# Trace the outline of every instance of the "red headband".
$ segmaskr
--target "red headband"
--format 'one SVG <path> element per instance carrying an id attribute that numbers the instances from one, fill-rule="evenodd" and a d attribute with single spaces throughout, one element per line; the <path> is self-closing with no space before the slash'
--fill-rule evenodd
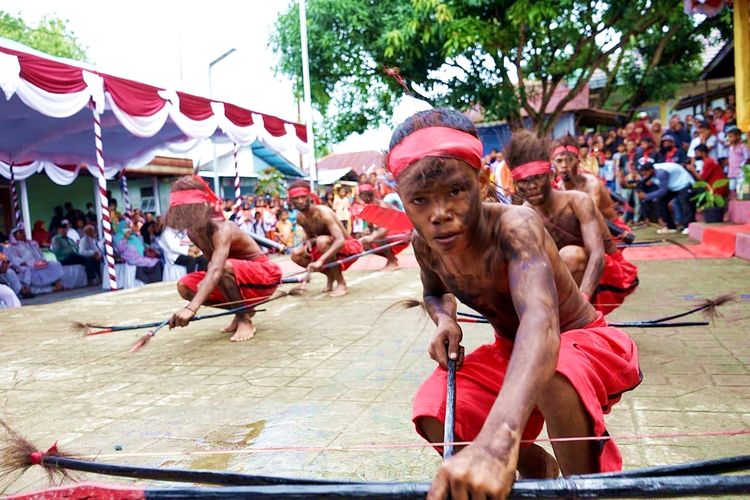
<path id="1" fill-rule="evenodd" d="M 170 194 L 170 199 L 169 206 L 171 207 L 188 204 L 192 204 L 207 203 L 214 206 L 217 210 L 221 210 L 221 201 L 202 178 L 198 176 L 193 176 L 204 188 L 203 190 L 199 189 L 192 189 L 172 191 Z"/>
<path id="2" fill-rule="evenodd" d="M 310 195 L 311 192 L 309 188 L 304 186 L 300 186 L 298 187 L 292 188 L 288 190 L 288 195 L 289 199 L 301 196 L 305 196 Z"/>
<path id="3" fill-rule="evenodd" d="M 512 169 L 511 174 L 514 181 L 518 181 L 530 177 L 545 174 L 552 172 L 551 165 L 548 161 L 534 161 L 532 162 L 526 163 Z"/>
<path id="4" fill-rule="evenodd" d="M 428 127 L 416 131 L 410 134 L 391 150 L 387 158 L 387 167 L 396 180 L 407 167 L 425 157 L 446 157 L 462 160 L 478 170 L 482 168 L 482 154 L 483 148 L 480 140 L 468 133 L 448 127 Z"/>
<path id="5" fill-rule="evenodd" d="M 358 190 L 360 193 L 369 192 L 374 192 L 374 188 L 371 184 L 367 183 L 363 183 L 358 186 Z"/>
<path id="6" fill-rule="evenodd" d="M 561 145 L 556 148 L 552 151 L 551 158 L 553 158 L 561 153 L 567 152 L 575 155 L 579 155 L 580 151 L 578 147 L 573 145 Z"/>

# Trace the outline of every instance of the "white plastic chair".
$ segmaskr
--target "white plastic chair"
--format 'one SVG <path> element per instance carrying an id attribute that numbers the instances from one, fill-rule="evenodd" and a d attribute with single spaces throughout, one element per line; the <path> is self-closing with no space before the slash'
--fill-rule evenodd
<path id="1" fill-rule="evenodd" d="M 142 281 L 135 279 L 136 271 L 136 266 L 131 265 L 124 263 L 115 264 L 116 277 L 117 281 L 117 286 L 121 289 L 131 288 L 144 285 Z M 108 271 L 105 263 L 102 267 L 102 274 L 104 278 L 102 281 L 102 289 L 106 290 L 110 290 L 108 275 Z"/>
<path id="2" fill-rule="evenodd" d="M 62 265 L 63 271 L 62 282 L 64 289 L 71 289 L 84 287 L 88 286 L 88 282 L 84 266 L 79 264 L 72 265 Z"/>
<path id="3" fill-rule="evenodd" d="M 164 265 L 162 281 L 166 282 L 178 280 L 187 274 L 187 270 L 185 266 L 170 263 L 169 261 L 166 261 Z"/>

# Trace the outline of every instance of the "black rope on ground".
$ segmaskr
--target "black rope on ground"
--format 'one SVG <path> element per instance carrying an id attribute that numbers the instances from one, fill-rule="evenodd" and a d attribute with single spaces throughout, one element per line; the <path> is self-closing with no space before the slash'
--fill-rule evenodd
<path id="1" fill-rule="evenodd" d="M 522 480 L 515 483 L 508 498 L 651 498 L 702 495 L 709 496 L 750 493 L 750 476 L 722 476 L 700 475 L 683 477 L 615 478 L 565 478 L 550 480 Z M 414 483 L 347 484 L 331 485 L 299 485 L 211 488 L 145 488 L 145 499 L 184 498 L 288 498 L 301 499 L 345 497 L 354 498 L 423 499 L 429 490 L 430 482 Z"/>

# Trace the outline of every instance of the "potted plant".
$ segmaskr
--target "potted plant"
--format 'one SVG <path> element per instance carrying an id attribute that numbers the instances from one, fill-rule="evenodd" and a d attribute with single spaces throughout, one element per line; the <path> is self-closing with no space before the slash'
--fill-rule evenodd
<path id="1" fill-rule="evenodd" d="M 729 179 L 720 179 L 709 185 L 706 181 L 697 181 L 693 186 L 693 190 L 700 191 L 690 200 L 696 202 L 696 206 L 697 210 L 702 211 L 705 223 L 717 223 L 723 221 L 724 211 L 726 205 L 726 201 L 724 197 L 716 192 L 717 189 L 728 185 Z"/>
<path id="2" fill-rule="evenodd" d="M 737 193 L 738 195 L 738 199 L 745 200 L 750 200 L 750 164 L 747 164 L 742 167 L 743 182 L 741 190 Z"/>

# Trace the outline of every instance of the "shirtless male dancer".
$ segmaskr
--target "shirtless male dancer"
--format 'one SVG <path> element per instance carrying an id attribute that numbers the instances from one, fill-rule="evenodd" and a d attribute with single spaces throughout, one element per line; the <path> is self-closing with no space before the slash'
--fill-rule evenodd
<path id="1" fill-rule="evenodd" d="M 188 273 L 177 282 L 179 295 L 190 302 L 171 317 L 169 324 L 170 328 L 186 326 L 203 304 L 231 302 L 225 308 L 240 307 L 244 303 L 249 305 L 273 295 L 281 280 L 281 269 L 262 252 L 257 243 L 232 222 L 225 219 L 221 210 L 221 201 L 199 176 L 185 176 L 173 182 L 169 208 L 166 218 L 166 225 L 179 231 L 186 230 L 189 238 L 209 260 L 207 270 Z M 231 324 L 221 332 L 232 332 L 231 341 L 239 342 L 252 339 L 257 329 L 252 322 L 253 312 L 237 313 Z"/>
<path id="2" fill-rule="evenodd" d="M 561 257 L 585 297 L 589 299 L 597 310 L 606 314 L 617 308 L 630 293 L 634 292 L 638 284 L 637 267 L 625 259 L 613 240 L 602 216 L 589 195 L 580 191 L 562 191 L 553 189 L 554 175 L 548 157 L 549 145 L 528 130 L 514 133 L 504 151 L 516 188 L 517 194 L 525 200 L 527 205 L 537 212 L 558 248 Z"/>
<path id="3" fill-rule="evenodd" d="M 580 163 L 579 150 L 576 139 L 569 135 L 562 138 L 559 143 L 552 151 L 550 158 L 562 181 L 562 187 L 566 190 L 578 190 L 589 194 L 604 218 L 611 233 L 624 241 L 630 241 L 634 239 L 631 229 L 623 222 L 615 211 L 612 199 L 603 182 L 596 176 L 579 170 Z"/>
<path id="4" fill-rule="evenodd" d="M 329 297 L 341 297 L 349 292 L 342 272 L 352 265 L 353 261 L 324 270 L 321 268 L 327 263 L 362 252 L 363 248 L 361 243 L 355 239 L 347 236 L 343 226 L 336 216 L 335 212 L 328 206 L 317 205 L 312 202 L 311 193 L 308 182 L 298 181 L 291 185 L 288 194 L 292 206 L 298 210 L 297 223 L 304 229 L 307 241 L 292 251 L 291 259 L 297 264 L 306 268 L 310 272 L 321 272 L 326 275 L 328 281 L 324 292 L 329 292 Z M 337 283 L 335 290 L 333 283 Z"/>
<path id="5" fill-rule="evenodd" d="M 482 169 L 482 146 L 473 123 L 455 110 L 435 109 L 417 113 L 400 125 L 392 136 L 387 163 L 417 234 L 412 241 L 421 271 L 425 308 L 437 326 L 428 354 L 440 365 L 422 385 L 415 398 L 412 417 L 418 432 L 430 442 L 442 442 L 445 407 L 447 359 L 457 360 L 456 441 L 474 441 L 440 466 L 428 497 L 433 498 L 504 498 L 510 491 L 517 470 L 525 477 L 554 477 L 560 469 L 564 475 L 621 469 L 621 457 L 613 440 L 552 442 L 557 462 L 539 446 L 529 444 L 540 433 L 545 420 L 550 438 L 607 435 L 603 416 L 624 392 L 640 384 L 637 348 L 627 334 L 609 326 L 581 294 L 538 215 L 528 207 L 481 202 L 481 194 L 489 179 Z M 463 357 L 462 332 L 456 320 L 456 298 L 486 317 L 496 330 L 496 340 Z"/>
<path id="6" fill-rule="evenodd" d="M 364 249 L 368 250 L 374 248 L 392 243 L 397 238 L 407 238 L 411 232 L 407 233 L 403 233 L 389 234 L 388 228 L 376 226 L 373 226 L 371 233 L 359 239 Z M 374 186 L 368 183 L 363 183 L 358 186 L 359 197 L 367 205 L 374 205 L 391 210 L 395 210 L 392 206 L 377 198 Z M 411 242 L 407 241 L 405 243 L 396 245 L 382 250 L 375 253 L 387 259 L 385 270 L 393 270 L 398 269 L 399 264 L 397 255 L 409 246 Z"/>

